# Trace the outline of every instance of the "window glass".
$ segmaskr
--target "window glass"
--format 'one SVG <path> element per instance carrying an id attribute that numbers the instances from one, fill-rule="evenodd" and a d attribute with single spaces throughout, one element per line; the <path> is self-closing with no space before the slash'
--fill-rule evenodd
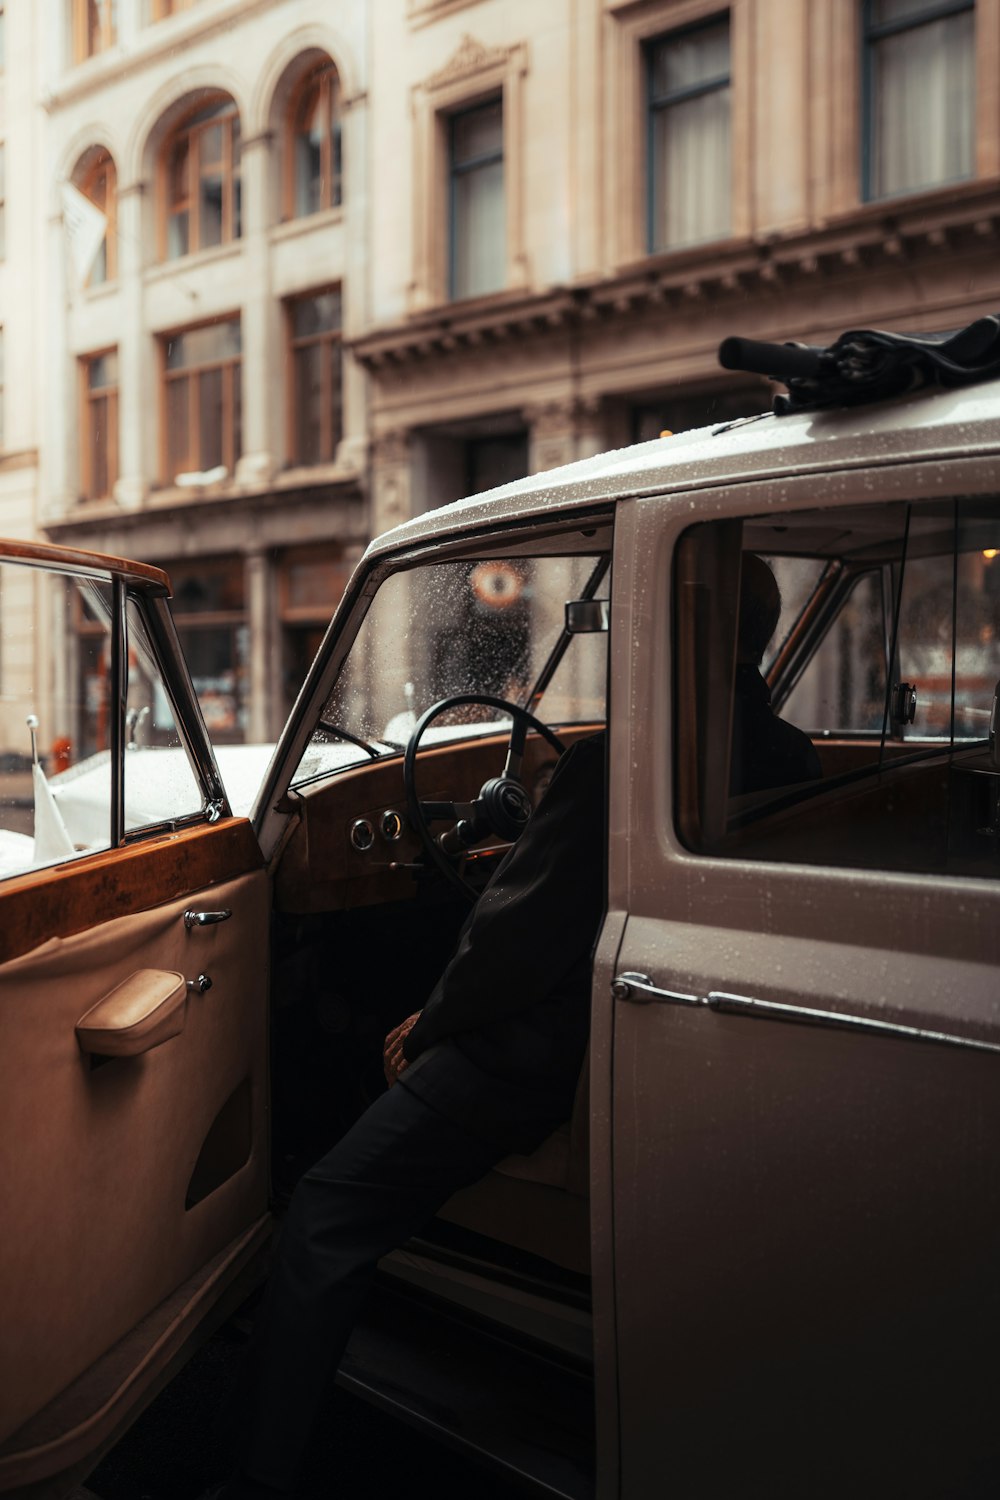
<path id="1" fill-rule="evenodd" d="M 370 744 L 377 755 L 404 746 L 421 715 L 439 699 L 455 694 L 480 693 L 528 704 L 535 685 L 561 639 L 567 648 L 535 711 L 548 723 L 603 721 L 607 635 L 563 637 L 566 601 L 581 597 L 600 560 L 590 555 L 445 562 L 395 574 L 385 580 L 372 602 L 296 775 L 298 779 L 367 758 L 365 751 L 339 737 L 338 729 Z M 496 729 L 499 715 L 489 706 L 466 705 L 445 712 L 427 732 L 430 740 L 474 735 L 481 724 Z"/>
<path id="2" fill-rule="evenodd" d="M 970 177 L 974 169 L 975 16 L 973 4 L 945 7 L 906 0 L 877 0 L 867 7 L 868 89 L 867 196 L 877 198 Z"/>
<path id="3" fill-rule="evenodd" d="M 100 582 L 72 582 L 43 570 L 3 561 L 0 565 L 0 878 L 59 863 L 82 853 L 108 848 L 111 828 L 110 695 L 111 586 Z M 66 651 L 53 661 L 39 649 L 42 621 L 60 616 Z M 52 670 L 40 677 L 37 664 L 44 661 Z"/>
<path id="4" fill-rule="evenodd" d="M 160 169 L 160 190 L 165 200 L 165 236 L 160 252 L 169 260 L 241 238 L 240 121 L 233 101 L 227 97 L 216 97 L 179 125 L 164 144 Z"/>
<path id="5" fill-rule="evenodd" d="M 721 237 L 729 233 L 731 188 L 730 139 L 729 21 L 722 21 L 663 38 L 649 46 L 649 104 L 650 250 L 659 250 Z"/>
<path id="6" fill-rule="evenodd" d="M 996 799 L 1000 780 L 985 743 L 1000 664 L 1000 500 L 992 498 L 876 505 L 711 523 L 689 529 L 679 544 L 675 572 L 677 826 L 689 847 L 708 852 L 806 863 L 974 875 L 997 875 Z M 800 596 L 779 609 L 776 583 L 797 581 Z"/>
<path id="7" fill-rule="evenodd" d="M 340 99 L 339 79 L 335 67 L 326 59 L 309 73 L 301 84 L 293 109 L 292 137 L 291 214 L 297 218 L 339 205 L 342 198 Z"/>
<path id="8" fill-rule="evenodd" d="M 294 448 L 291 456 L 294 463 L 305 465 L 333 461 L 342 433 L 341 325 L 341 294 L 338 287 L 315 295 L 294 298 L 289 304 L 292 377 L 290 396 Z"/>
<path id="9" fill-rule="evenodd" d="M 167 565 L 173 584 L 172 614 L 209 733 L 217 743 L 241 742 L 245 739 L 248 716 L 247 699 L 249 680 L 248 641 L 243 560 L 235 558 L 210 560 L 193 565 L 188 561 Z"/>
<path id="10" fill-rule="evenodd" d="M 451 296 L 458 298 L 482 295 L 499 289 L 504 285 L 506 261 L 502 115 L 502 102 L 497 100 L 451 117 Z"/>
<path id="11" fill-rule="evenodd" d="M 171 703 L 140 612 L 134 601 L 127 601 L 128 654 L 128 682 L 126 706 L 126 743 L 124 777 L 124 826 L 127 831 L 200 813 L 205 800 L 179 735 Z"/>
<path id="12" fill-rule="evenodd" d="M 164 361 L 167 482 L 175 481 L 179 474 L 210 475 L 221 467 L 232 474 L 242 451 L 241 395 L 241 335 L 239 319 L 227 319 L 169 336 L 164 342 Z"/>

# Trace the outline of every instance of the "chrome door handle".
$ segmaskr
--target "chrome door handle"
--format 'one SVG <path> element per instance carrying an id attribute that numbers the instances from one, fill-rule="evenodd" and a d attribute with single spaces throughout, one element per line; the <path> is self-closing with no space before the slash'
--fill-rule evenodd
<path id="1" fill-rule="evenodd" d="M 617 1000 L 640 1004 L 645 1004 L 653 1001 L 690 1006 L 703 1006 L 707 1001 L 702 997 L 686 993 L 672 991 L 655 986 L 647 975 L 631 971 L 627 971 L 616 976 L 611 985 L 612 995 Z"/>
<path id="2" fill-rule="evenodd" d="M 197 911 L 189 909 L 184 912 L 183 919 L 185 927 L 188 931 L 195 927 L 204 927 L 217 924 L 229 919 L 232 915 L 232 911 L 226 909 L 214 911 Z"/>

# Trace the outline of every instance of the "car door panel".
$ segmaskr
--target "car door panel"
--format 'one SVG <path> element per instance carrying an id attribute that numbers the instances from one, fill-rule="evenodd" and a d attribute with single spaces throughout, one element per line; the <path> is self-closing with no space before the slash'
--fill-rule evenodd
<path id="1" fill-rule="evenodd" d="M 941 872 L 941 838 L 935 837 L 923 766 L 883 775 L 859 818 L 831 787 L 796 811 L 774 814 L 774 828 L 797 834 L 796 852 L 731 836 L 726 859 L 690 853 L 677 836 L 677 784 L 694 746 L 682 692 L 673 693 L 670 641 L 685 643 L 672 594 L 672 557 L 685 520 L 683 498 L 622 505 L 612 625 L 622 639 L 650 643 L 621 667 L 622 694 L 612 705 L 610 901 L 629 910 L 615 975 L 643 974 L 652 989 L 619 987 L 614 1006 L 612 1149 L 620 1481 L 622 1500 L 677 1494 L 960 1493 L 958 1461 L 982 1450 L 1000 1315 L 994 1268 L 1000 1248 L 1000 1038 L 996 977 L 1000 954 L 1000 890 L 995 880 L 966 881 Z M 835 478 L 808 497 L 814 504 L 878 494 L 878 476 Z M 751 513 L 771 496 L 700 496 L 706 513 Z M 889 1027 L 940 1035 L 919 1040 Z M 848 816 L 859 833 L 847 851 Z"/>
<path id="2" fill-rule="evenodd" d="M 6 1438 L 180 1286 L 259 1219 L 268 1206 L 265 1119 L 269 882 L 247 824 L 180 836 L 157 847 L 122 851 L 96 871 L 92 861 L 28 878 L 33 903 L 46 904 L 67 932 L 7 960 L 0 968 L 0 1028 L 4 1037 L 2 1171 L 12 1232 L 0 1241 L 0 1318 L 4 1371 L 0 1438 Z M 211 989 L 187 994 L 183 1028 L 157 1046 L 136 1056 L 96 1057 L 81 1050 L 75 1028 L 91 1008 L 140 969 L 211 978 Z M 25 920 L 4 927 L 8 950 L 33 929 L 32 911 L 9 889 L 2 896 Z M 215 926 L 188 928 L 183 916 L 190 907 L 233 913 Z M 111 914 L 127 909 L 94 926 L 96 910 Z M 219 879 L 204 879 L 213 864 Z"/>

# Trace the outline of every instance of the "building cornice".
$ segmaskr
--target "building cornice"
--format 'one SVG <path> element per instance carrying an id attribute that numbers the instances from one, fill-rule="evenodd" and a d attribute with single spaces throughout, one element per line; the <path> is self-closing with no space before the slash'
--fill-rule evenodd
<path id="1" fill-rule="evenodd" d="M 347 344 L 360 364 L 373 371 L 399 363 L 447 358 L 526 337 L 564 333 L 571 327 L 629 316 L 641 317 L 658 308 L 681 312 L 730 298 L 735 302 L 760 292 L 803 291 L 835 278 L 879 273 L 980 251 L 996 258 L 1000 224 L 1000 181 L 980 181 L 910 198 L 866 205 L 818 227 L 786 234 L 762 235 L 654 255 L 619 267 L 609 274 L 538 292 L 509 292 L 425 309 L 394 325 L 376 329 Z"/>

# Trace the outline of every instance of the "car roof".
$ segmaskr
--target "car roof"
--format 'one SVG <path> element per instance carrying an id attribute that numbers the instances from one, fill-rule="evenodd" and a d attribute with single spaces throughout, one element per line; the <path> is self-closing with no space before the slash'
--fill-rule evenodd
<path id="1" fill-rule="evenodd" d="M 631 496 L 669 493 L 782 476 L 988 454 L 1000 450 L 1000 379 L 960 389 L 933 388 L 870 405 L 821 409 L 781 416 L 772 413 L 661 437 L 641 444 L 607 452 L 430 510 L 382 534 L 368 548 L 369 558 L 443 536 L 479 530 L 560 511 L 590 508 Z"/>

